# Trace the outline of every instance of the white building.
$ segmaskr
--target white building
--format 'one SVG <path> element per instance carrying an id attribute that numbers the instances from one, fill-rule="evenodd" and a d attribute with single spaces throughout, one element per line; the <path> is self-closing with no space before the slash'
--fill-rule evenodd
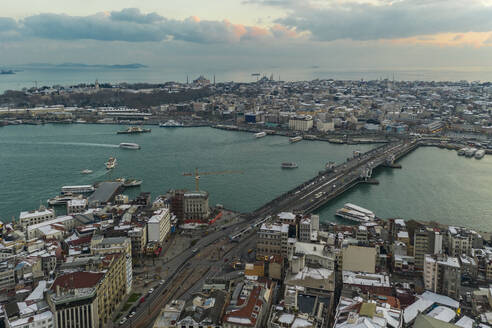
<path id="1" fill-rule="evenodd" d="M 28 240 L 36 238 L 42 238 L 42 237 L 59 239 L 61 237 L 67 232 L 72 230 L 76 227 L 77 223 L 73 216 L 67 215 L 69 216 L 61 216 L 36 224 L 31 225 L 27 227 L 26 236 Z"/>
<path id="2" fill-rule="evenodd" d="M 87 199 L 72 199 L 67 202 L 67 214 L 73 214 L 80 213 L 84 212 L 87 208 L 88 204 Z"/>
<path id="3" fill-rule="evenodd" d="M 51 311 L 47 311 L 42 313 L 29 316 L 20 318 L 12 321 L 6 320 L 6 326 L 9 328 L 55 328 L 53 313 Z"/>
<path id="4" fill-rule="evenodd" d="M 210 214 L 209 201 L 208 202 L 209 197 L 207 192 L 203 191 L 196 191 L 192 192 L 184 192 L 184 201 L 183 205 L 184 213 L 184 218 L 187 219 L 202 220 L 207 219 Z"/>
<path id="5" fill-rule="evenodd" d="M 169 209 L 165 208 L 154 212 L 154 214 L 149 220 L 147 226 L 147 240 L 157 242 L 162 243 L 168 234 L 170 230 L 171 224 L 170 225 L 171 215 Z"/>
<path id="6" fill-rule="evenodd" d="M 313 126 L 313 118 L 309 115 L 296 115 L 298 116 L 291 117 L 289 120 L 289 129 L 297 131 L 304 131 L 302 132 L 309 131 Z"/>
<path id="7" fill-rule="evenodd" d="M 31 225 L 37 224 L 46 221 L 50 220 L 55 218 L 55 213 L 53 209 L 47 209 L 42 206 L 41 206 L 39 210 L 29 211 L 24 211 L 20 212 L 19 218 L 19 222 L 20 224 L 24 229 Z"/>

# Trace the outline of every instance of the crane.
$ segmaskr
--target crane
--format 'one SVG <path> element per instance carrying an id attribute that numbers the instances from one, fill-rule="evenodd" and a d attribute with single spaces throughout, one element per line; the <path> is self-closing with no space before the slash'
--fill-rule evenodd
<path id="1" fill-rule="evenodd" d="M 205 175 L 212 175 L 231 174 L 240 174 L 245 173 L 241 170 L 229 170 L 210 172 L 199 172 L 197 167 L 194 173 L 188 172 L 183 173 L 183 176 L 194 176 L 195 178 L 196 187 L 196 191 L 199 191 L 199 182 L 200 176 Z"/>

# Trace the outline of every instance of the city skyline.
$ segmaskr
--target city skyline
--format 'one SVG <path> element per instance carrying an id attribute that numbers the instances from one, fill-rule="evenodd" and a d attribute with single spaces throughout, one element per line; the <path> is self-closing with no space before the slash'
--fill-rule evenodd
<path id="1" fill-rule="evenodd" d="M 226 5 L 218 1 L 201 2 L 188 0 L 178 5 L 156 1 L 109 1 L 101 2 L 52 1 L 48 4 L 26 1 L 6 1 L 0 20 L 0 49 L 2 53 L 0 65 L 16 65 L 35 62 L 59 63 L 66 62 L 81 62 L 91 64 L 107 64 L 137 62 L 152 66 L 189 67 L 190 63 L 197 67 L 204 66 L 214 69 L 249 69 L 275 67 L 279 71 L 285 68 L 319 66 L 326 69 L 345 68 L 365 69 L 380 68 L 403 68 L 480 67 L 492 65 L 492 22 L 489 18 L 492 13 L 492 1 L 423 1 L 417 0 L 387 1 L 315 1 L 269 0 L 229 1 Z"/>

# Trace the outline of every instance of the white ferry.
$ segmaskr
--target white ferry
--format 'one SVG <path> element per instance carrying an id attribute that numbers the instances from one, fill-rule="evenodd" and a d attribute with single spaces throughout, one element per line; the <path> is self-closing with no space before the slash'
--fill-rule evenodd
<path id="1" fill-rule="evenodd" d="M 346 208 L 343 208 L 336 211 L 336 216 L 342 217 L 342 218 L 353 221 L 358 223 L 362 223 L 371 221 L 371 219 L 362 213 L 354 210 L 350 210 Z"/>
<path id="2" fill-rule="evenodd" d="M 302 136 L 295 136 L 297 137 L 293 137 L 289 138 L 290 143 L 295 143 L 301 141 L 303 139 Z"/>
<path id="3" fill-rule="evenodd" d="M 116 167 L 117 163 L 117 159 L 115 157 L 111 157 L 107 160 L 109 161 L 105 163 L 106 169 L 114 169 L 112 168 Z"/>
<path id="4" fill-rule="evenodd" d="M 353 210 L 363 213 L 366 216 L 372 220 L 376 218 L 375 213 L 369 210 L 354 204 L 350 203 L 347 203 L 343 205 L 346 209 Z"/>
<path id="5" fill-rule="evenodd" d="M 266 136 L 267 135 L 266 132 L 260 132 L 255 134 L 255 138 L 262 138 Z"/>
<path id="6" fill-rule="evenodd" d="M 159 123 L 159 127 L 165 127 L 163 128 L 170 127 L 183 127 L 184 125 L 185 124 L 172 120 L 170 120 L 164 123 Z"/>
<path id="7" fill-rule="evenodd" d="M 474 156 L 476 159 L 480 159 L 484 157 L 485 155 L 485 150 L 481 149 L 476 151 Z"/>
<path id="8" fill-rule="evenodd" d="M 68 201 L 76 199 L 82 199 L 82 196 L 80 195 L 74 195 L 70 193 L 67 193 L 67 194 L 55 196 L 55 197 L 50 199 L 47 201 L 49 205 L 53 206 L 56 205 L 62 205 L 67 203 Z"/>
<path id="9" fill-rule="evenodd" d="M 141 148 L 139 144 L 133 143 L 120 143 L 119 146 L 120 148 L 129 149 L 133 149 L 137 150 Z"/>
<path id="10" fill-rule="evenodd" d="M 79 194 L 90 193 L 94 191 L 95 190 L 94 186 L 90 185 L 79 185 L 75 186 L 63 186 L 61 189 L 61 191 L 62 195 L 71 194 Z"/>
<path id="11" fill-rule="evenodd" d="M 465 156 L 468 157 L 473 157 L 477 151 L 477 149 L 475 148 L 467 148 L 467 150 L 465 152 Z"/>

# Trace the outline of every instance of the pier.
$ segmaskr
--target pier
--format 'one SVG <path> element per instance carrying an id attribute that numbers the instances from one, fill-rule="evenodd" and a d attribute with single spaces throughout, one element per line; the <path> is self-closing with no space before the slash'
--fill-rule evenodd
<path id="1" fill-rule="evenodd" d="M 264 217 L 284 211 L 290 211 L 300 214 L 308 214 L 313 212 L 323 206 L 329 201 L 361 183 L 374 184 L 378 182 L 371 178 L 373 170 L 381 166 L 395 168 L 400 168 L 402 167 L 394 162 L 403 157 L 417 148 L 422 144 L 428 144 L 422 140 L 412 139 L 410 140 L 402 140 L 380 146 L 369 151 L 350 158 L 345 162 L 322 172 L 317 176 L 306 182 L 285 193 L 249 214 L 253 218 Z"/>

